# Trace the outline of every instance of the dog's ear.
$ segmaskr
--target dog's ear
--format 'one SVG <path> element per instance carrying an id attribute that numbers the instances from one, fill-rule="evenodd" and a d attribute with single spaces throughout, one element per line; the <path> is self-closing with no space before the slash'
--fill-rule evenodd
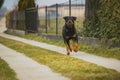
<path id="1" fill-rule="evenodd" d="M 72 17 L 75 22 L 77 18 L 78 17 Z"/>
<path id="2" fill-rule="evenodd" d="M 66 21 L 69 19 L 73 19 L 71 20 L 76 21 L 77 17 L 71 16 L 66 16 L 62 18 Z"/>
<path id="3" fill-rule="evenodd" d="M 63 17 L 64 20 L 66 21 L 68 18 L 68 16 Z"/>

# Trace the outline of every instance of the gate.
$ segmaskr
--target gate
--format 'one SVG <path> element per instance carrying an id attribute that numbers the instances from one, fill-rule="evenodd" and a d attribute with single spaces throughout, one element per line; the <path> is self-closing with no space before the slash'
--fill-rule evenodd
<path id="1" fill-rule="evenodd" d="M 39 26 L 38 22 L 39 24 L 38 19 L 38 8 L 28 8 L 30 9 L 26 9 L 25 12 L 25 21 L 26 25 L 25 32 L 28 33 L 37 33 L 38 31 L 38 24 Z"/>

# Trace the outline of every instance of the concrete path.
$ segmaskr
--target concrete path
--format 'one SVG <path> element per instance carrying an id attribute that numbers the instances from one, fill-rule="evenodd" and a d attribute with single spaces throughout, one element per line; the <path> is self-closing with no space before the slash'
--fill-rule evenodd
<path id="1" fill-rule="evenodd" d="M 71 55 L 73 57 L 84 60 L 89 62 L 94 63 L 101 66 L 108 68 L 113 69 L 119 72 L 120 72 L 120 60 L 110 59 L 106 58 L 93 55 L 85 53 L 86 52 L 80 52 L 80 51 L 77 53 L 72 52 Z M 64 54 L 66 53 L 66 49 L 62 47 L 51 45 L 44 43 L 38 42 L 31 40 L 26 39 L 14 36 L 2 33 L 1 32 L 0 36 L 11 39 L 23 42 L 24 43 L 25 43 L 35 46 L 47 49 L 53 51 Z"/>
<path id="2" fill-rule="evenodd" d="M 22 54 L 8 48 L 0 44 L 0 57 L 7 62 L 12 69 L 16 72 L 17 76 L 18 79 L 21 80 L 69 80 L 69 79 L 64 77 L 59 74 L 52 72 L 50 68 L 41 64 L 38 63 L 29 58 Z"/>
<path id="3" fill-rule="evenodd" d="M 120 72 L 120 60 L 110 59 L 97 56 L 85 53 L 86 52 L 80 52 L 80 51 L 77 53 L 72 52 L 71 55 L 73 57 L 84 60 L 89 62 L 94 63 L 101 66 L 108 68 L 113 69 L 119 72 Z M 65 48 L 52 45 L 51 45 L 44 43 L 38 42 L 31 40 L 26 39 L 14 36 L 6 34 L 5 34 L 1 32 L 0 35 L 0 36 L 11 39 L 23 42 L 24 43 L 25 43 L 35 46 L 47 49 L 53 51 L 55 51 L 59 53 L 65 54 L 66 52 Z"/>
<path id="4" fill-rule="evenodd" d="M 36 62 L 22 54 L 15 51 L 4 46 L 0 44 L 0 57 L 7 62 L 12 69 L 16 72 L 17 76 L 18 79 L 21 80 L 71 80 L 67 78 L 66 78 L 61 75 L 57 73 L 52 72 L 52 70 L 48 67 L 39 63 Z M 0 30 L 0 34 L 1 36 L 4 35 L 2 36 L 7 35 L 2 33 L 6 30 L 5 25 L 5 18 L 3 18 L 0 22 L 0 27 L 1 25 Z"/>

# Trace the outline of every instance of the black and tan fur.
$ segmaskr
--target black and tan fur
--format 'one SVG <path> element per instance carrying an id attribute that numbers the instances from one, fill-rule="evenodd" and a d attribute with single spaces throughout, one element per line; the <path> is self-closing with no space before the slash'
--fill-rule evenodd
<path id="1" fill-rule="evenodd" d="M 72 50 L 76 52 L 78 51 L 78 35 L 76 31 L 75 24 L 74 26 L 74 21 L 76 21 L 76 17 L 69 16 L 65 16 L 67 17 L 64 17 L 65 22 L 65 26 L 64 24 L 62 31 L 62 35 L 64 40 L 65 46 L 66 44 L 67 55 L 70 55 L 70 52 L 72 52 Z M 74 41 L 73 42 L 73 46 L 71 49 L 70 44 L 70 40 Z"/>

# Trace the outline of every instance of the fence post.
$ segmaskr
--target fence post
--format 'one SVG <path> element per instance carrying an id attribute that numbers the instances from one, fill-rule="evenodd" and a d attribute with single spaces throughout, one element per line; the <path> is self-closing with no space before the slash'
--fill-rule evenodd
<path id="1" fill-rule="evenodd" d="M 58 4 L 56 4 L 56 36 L 58 33 Z"/>
<path id="2" fill-rule="evenodd" d="M 38 29 L 40 24 L 39 19 L 38 8 L 38 4 L 37 7 L 37 32 L 39 35 L 39 30 Z"/>
<path id="3" fill-rule="evenodd" d="M 71 16 L 71 0 L 69 0 L 69 16 Z"/>
<path id="4" fill-rule="evenodd" d="M 46 34 L 47 32 L 47 5 L 45 8 L 46 17 L 45 15 L 45 20 L 46 30 Z"/>

